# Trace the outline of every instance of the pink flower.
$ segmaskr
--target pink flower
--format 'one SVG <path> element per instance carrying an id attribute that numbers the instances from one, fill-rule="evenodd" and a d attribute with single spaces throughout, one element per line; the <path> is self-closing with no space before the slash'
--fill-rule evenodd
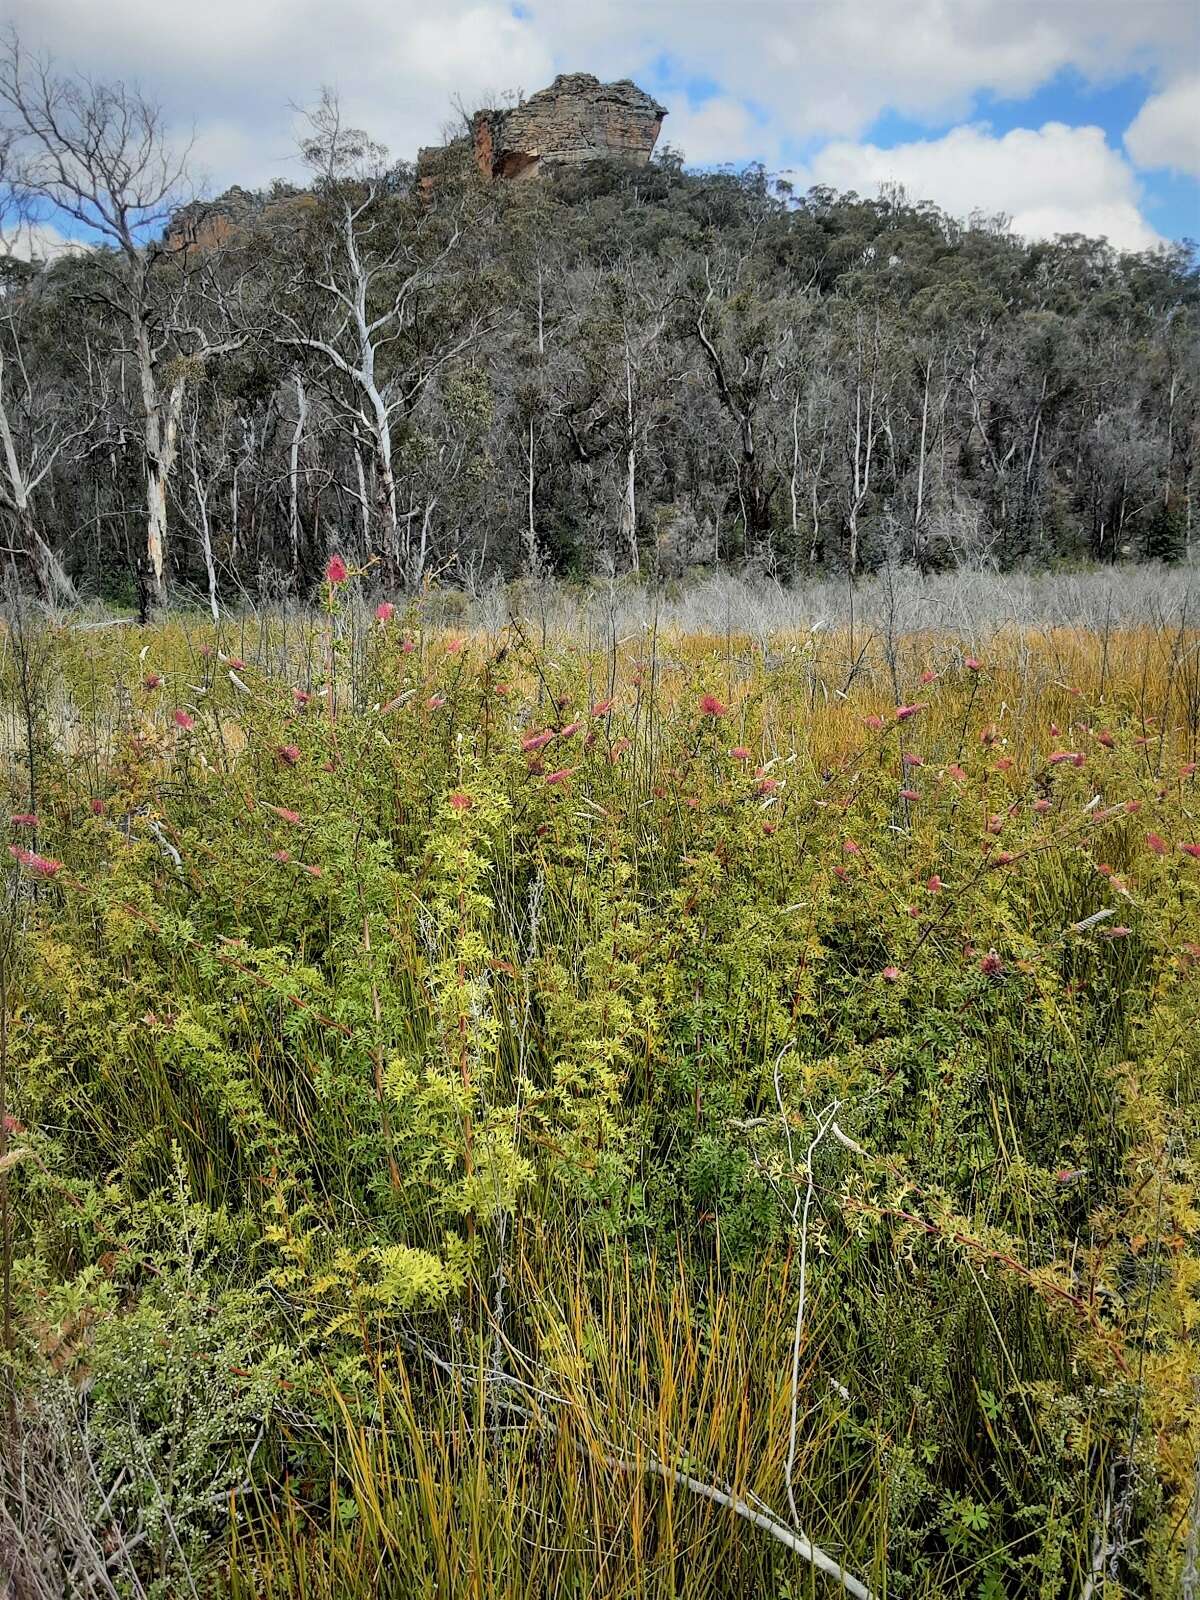
<path id="1" fill-rule="evenodd" d="M 304 709 L 311 701 L 314 698 L 311 692 L 298 688 L 294 688 L 292 692 L 294 701 L 297 709 Z"/>
<path id="2" fill-rule="evenodd" d="M 448 655 L 455 655 L 462 652 L 464 646 L 464 640 L 461 638 L 456 638 L 448 641 L 445 648 Z"/>
<path id="3" fill-rule="evenodd" d="M 777 824 L 769 821 L 764 821 L 762 825 L 762 831 L 765 836 L 770 837 L 777 831 Z"/>
<path id="4" fill-rule="evenodd" d="M 61 861 L 15 845 L 9 845 L 9 852 L 15 860 L 36 876 L 49 878 L 55 876 L 64 866 Z"/>
<path id="5" fill-rule="evenodd" d="M 985 976 L 992 977 L 999 976 L 1003 971 L 1003 961 L 993 948 L 979 960 L 979 969 Z"/>
<path id="6" fill-rule="evenodd" d="M 284 821 L 292 825 L 300 825 L 302 820 L 300 814 L 295 811 L 284 807 L 268 804 L 267 808 Z"/>
<path id="7" fill-rule="evenodd" d="M 767 776 L 763 776 L 758 782 L 756 786 L 757 792 L 761 794 L 769 794 L 774 792 L 779 786 L 779 779 Z"/>
<path id="8" fill-rule="evenodd" d="M 904 754 L 902 758 L 902 763 L 905 768 L 918 768 L 924 766 L 924 760 L 920 755 L 910 752 Z"/>
<path id="9" fill-rule="evenodd" d="M 1141 810 L 1142 803 L 1140 800 L 1133 799 L 1125 802 L 1125 811 L 1131 815 Z"/>
<path id="10" fill-rule="evenodd" d="M 1115 740 L 1112 734 L 1106 729 L 1102 729 L 1097 733 L 1096 738 L 1098 743 L 1105 748 L 1110 749 L 1115 748 Z"/>
<path id="11" fill-rule="evenodd" d="M 920 798 L 920 792 L 910 788 L 905 788 L 900 791 L 900 797 L 909 802 L 917 802 Z"/>
<path id="12" fill-rule="evenodd" d="M 1048 798 L 1042 797 L 1033 803 L 1033 809 L 1036 813 L 1043 814 L 1052 809 L 1052 803 Z"/>
<path id="13" fill-rule="evenodd" d="M 1166 853 L 1169 847 L 1167 843 L 1161 836 L 1154 832 L 1151 832 L 1146 835 L 1146 843 L 1153 853 L 1160 856 Z"/>
<path id="14" fill-rule="evenodd" d="M 896 720 L 900 722 L 908 720 L 920 713 L 925 707 L 919 703 L 899 705 L 895 711 Z"/>
<path id="15" fill-rule="evenodd" d="M 149 691 L 161 686 L 163 680 L 161 675 L 156 673 L 150 673 L 145 676 L 143 681 L 145 689 Z"/>
<path id="16" fill-rule="evenodd" d="M 400 648 L 402 653 L 412 653 L 415 649 L 414 641 L 407 637 L 401 640 Z"/>
<path id="17" fill-rule="evenodd" d="M 611 697 L 597 702 L 591 709 L 591 713 L 592 717 L 597 718 L 607 715 L 612 709 L 615 702 Z"/>
<path id="18" fill-rule="evenodd" d="M 555 785 L 563 783 L 572 775 L 575 770 L 574 768 L 562 768 L 550 773 L 546 775 L 545 780 L 546 784 Z"/>
<path id="19" fill-rule="evenodd" d="M 540 733 L 521 739 L 521 750 L 527 754 L 541 750 L 553 740 L 554 736 L 553 730 L 545 730 Z"/>
<path id="20" fill-rule="evenodd" d="M 871 714 L 863 718 L 865 726 L 872 731 L 876 732 L 881 731 L 884 725 L 882 718 L 875 714 Z"/>
<path id="21" fill-rule="evenodd" d="M 445 697 L 441 694 L 435 693 L 429 697 L 426 703 L 427 710 L 436 710 L 442 708 L 446 703 Z"/>
<path id="22" fill-rule="evenodd" d="M 943 882 L 937 874 L 933 874 L 926 882 L 926 888 L 928 892 L 935 894 L 940 893 L 944 886 Z"/>
<path id="23" fill-rule="evenodd" d="M 1005 851 L 998 851 L 991 859 L 990 865 L 994 868 L 1002 868 L 1012 863 L 1016 859 L 1012 852 Z"/>
<path id="24" fill-rule="evenodd" d="M 932 669 L 927 669 L 920 674 L 920 683 L 924 686 L 939 680 L 940 674 Z"/>
<path id="25" fill-rule="evenodd" d="M 711 717 L 724 717 L 727 713 L 727 708 L 721 700 L 712 694 L 706 694 L 701 697 L 700 704 L 700 709 L 703 715 Z"/>
<path id="26" fill-rule="evenodd" d="M 974 672 L 979 672 L 982 668 L 982 664 L 975 656 L 968 656 L 964 662 L 964 668 L 969 671 Z"/>
<path id="27" fill-rule="evenodd" d="M 181 709 L 176 709 L 173 713 L 173 719 L 177 727 L 185 731 L 193 729 L 195 725 L 194 718 L 188 713 Z"/>
<path id="28" fill-rule="evenodd" d="M 455 791 L 448 798 L 449 805 L 456 810 L 465 811 L 473 807 L 474 802 L 471 796 L 461 791 Z"/>
<path id="29" fill-rule="evenodd" d="M 102 816 L 105 811 L 105 805 L 104 801 L 98 798 L 92 798 L 90 802 L 90 808 L 93 815 Z"/>
<path id="30" fill-rule="evenodd" d="M 285 849 L 279 849 L 271 853 L 271 859 L 278 863 L 285 864 L 291 861 L 291 853 Z"/>
<path id="31" fill-rule="evenodd" d="M 881 975 L 884 981 L 890 984 L 896 983 L 901 978 L 901 971 L 896 965 L 888 965 L 883 968 Z"/>
<path id="32" fill-rule="evenodd" d="M 622 739 L 615 742 L 608 756 L 610 763 L 616 763 L 632 746 L 632 741 L 628 739 Z"/>
<path id="33" fill-rule="evenodd" d="M 33 829 L 40 827 L 39 818 L 33 813 L 16 813 L 11 815 L 10 820 L 11 825 Z"/>
<path id="34" fill-rule="evenodd" d="M 558 735 L 559 739 L 565 739 L 573 736 L 579 732 L 583 726 L 582 721 L 575 721 L 559 730 Z"/>
<path id="35" fill-rule="evenodd" d="M 345 582 L 349 575 L 347 566 L 341 555 L 335 553 L 330 557 L 325 570 L 325 579 L 331 585 L 339 585 Z"/>
<path id="36" fill-rule="evenodd" d="M 1197 771 L 1197 762 L 1189 762 L 1182 765 L 1180 769 L 1180 777 L 1190 777 Z"/>
<path id="37" fill-rule="evenodd" d="M 1101 938 L 1110 939 L 1119 939 L 1124 938 L 1130 935 L 1132 931 L 1129 927 L 1121 925 L 1105 928 L 1097 930 Z"/>
<path id="38" fill-rule="evenodd" d="M 858 855 L 861 853 L 860 846 L 851 838 L 847 837 L 843 842 L 842 848 L 844 853 L 850 855 Z"/>
<path id="39" fill-rule="evenodd" d="M 287 766 L 295 766 L 301 758 L 300 748 L 294 744 L 287 744 L 277 750 L 278 759 Z"/>
<path id="40" fill-rule="evenodd" d="M 952 764 L 946 768 L 947 776 L 950 776 L 954 781 L 959 783 L 967 781 L 968 775 L 962 767 L 956 764 Z"/>
<path id="41" fill-rule="evenodd" d="M 395 607 L 393 603 L 385 601 L 377 605 L 374 614 L 376 620 L 382 623 L 386 623 L 391 619 L 395 612 Z"/>
<path id="42" fill-rule="evenodd" d="M 1185 843 L 1181 842 L 1178 848 L 1184 853 L 1195 859 L 1200 860 L 1200 843 Z"/>
<path id="43" fill-rule="evenodd" d="M 1008 757 L 998 757 L 995 762 L 995 767 L 997 771 L 1008 771 L 1012 769 L 1014 763 L 1012 759 Z"/>
<path id="44" fill-rule="evenodd" d="M 744 762 L 752 759 L 752 753 L 747 747 L 741 746 L 734 746 L 729 753 L 731 758 L 736 761 L 740 762 Z"/>
<path id="45" fill-rule="evenodd" d="M 1057 765 L 1069 762 L 1075 765 L 1083 765 L 1083 756 L 1077 752 L 1067 751 L 1058 751 L 1051 754 L 1048 759 L 1050 765 Z"/>

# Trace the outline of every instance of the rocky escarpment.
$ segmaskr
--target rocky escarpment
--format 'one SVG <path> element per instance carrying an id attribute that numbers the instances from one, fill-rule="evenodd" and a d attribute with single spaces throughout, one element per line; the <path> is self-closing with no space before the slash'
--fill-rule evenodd
<path id="1" fill-rule="evenodd" d="M 550 169 L 604 159 L 615 159 L 642 166 L 650 159 L 667 110 L 630 80 L 605 84 L 589 73 L 560 74 L 551 85 L 513 108 L 480 110 L 472 117 L 470 135 L 449 145 L 421 151 L 417 168 L 422 179 L 433 180 L 449 156 L 469 151 L 476 166 L 485 178 L 530 178 Z"/>

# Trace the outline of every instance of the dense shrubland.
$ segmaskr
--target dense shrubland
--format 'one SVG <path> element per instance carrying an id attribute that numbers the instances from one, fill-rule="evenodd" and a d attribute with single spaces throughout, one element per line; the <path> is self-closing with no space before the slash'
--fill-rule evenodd
<path id="1" fill-rule="evenodd" d="M 933 1597 L 1174 1595 L 1197 1560 L 1197 1012 L 1200 1005 L 1200 664 L 1188 626 L 956 633 L 558 634 L 520 623 L 456 634 L 385 604 L 372 616 L 335 562 L 321 612 L 212 625 L 181 617 L 150 630 L 55 628 L 13 612 L 0 653 L 12 819 L 3 929 L 6 1430 L 0 1556 L 34 1595 L 54 1595 L 66 1567 L 81 1593 L 307 1596 L 828 1595 L 841 1592 Z"/>
<path id="2" fill-rule="evenodd" d="M 549 182 L 482 185 L 472 173 L 447 174 L 430 193 L 326 102 L 314 112 L 301 147 L 308 180 L 175 213 L 188 179 L 155 111 L 130 90 L 39 76 L 13 45 L 0 68 L 0 239 L 17 236 L 17 200 L 96 245 L 42 267 L 4 260 L 0 320 L 1 517 L 27 582 L 60 599 L 74 589 L 152 608 L 175 586 L 218 603 L 310 594 L 333 547 L 375 557 L 388 592 L 435 577 L 475 588 L 489 573 L 653 571 L 731 564 L 779 574 L 863 572 L 900 560 L 925 570 L 1072 560 L 1175 559 L 1194 546 L 1198 424 L 1196 259 L 1186 243 L 1132 256 L 1082 236 L 1025 244 L 998 218 L 956 222 L 912 195 L 794 194 L 761 171 L 689 173 L 668 149 L 646 170 L 594 165 Z"/>

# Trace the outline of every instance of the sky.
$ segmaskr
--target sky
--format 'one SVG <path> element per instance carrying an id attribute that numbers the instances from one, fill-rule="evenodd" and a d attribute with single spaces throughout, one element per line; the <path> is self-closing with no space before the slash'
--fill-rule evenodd
<path id="1" fill-rule="evenodd" d="M 305 176 L 295 154 L 300 111 L 329 86 L 338 94 L 347 121 L 365 128 L 401 159 L 438 140 L 459 102 L 469 110 L 546 86 L 558 71 L 590 71 L 604 79 L 630 77 L 669 108 L 662 137 L 697 167 L 760 161 L 804 189 L 815 182 L 874 196 L 882 183 L 901 183 L 912 201 L 930 200 L 955 216 L 1007 213 L 1015 231 L 1033 239 L 1067 231 L 1106 236 L 1120 249 L 1200 236 L 1200 4 L 1195 0 L 518 0 L 26 0 L 1 0 L 26 49 L 51 52 L 60 68 L 134 82 L 161 103 L 181 143 L 193 138 L 192 168 L 204 193 Z"/>

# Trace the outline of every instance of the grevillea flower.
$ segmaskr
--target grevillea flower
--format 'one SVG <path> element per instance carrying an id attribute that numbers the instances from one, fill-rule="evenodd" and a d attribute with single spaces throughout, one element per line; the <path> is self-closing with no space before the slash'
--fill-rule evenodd
<path id="1" fill-rule="evenodd" d="M 15 860 L 36 876 L 48 878 L 55 876 L 63 867 L 63 862 L 18 846 L 9 845 L 9 852 Z"/>
<path id="2" fill-rule="evenodd" d="M 451 655 L 455 655 L 459 653 L 463 650 L 465 641 L 461 638 L 454 638 L 447 642 L 445 649 L 447 654 Z"/>
<path id="3" fill-rule="evenodd" d="M 93 815 L 100 816 L 104 814 L 105 809 L 105 805 L 104 801 L 98 798 L 92 798 L 90 804 L 90 808 Z"/>
<path id="4" fill-rule="evenodd" d="M 524 753 L 529 753 L 541 750 L 553 740 L 554 736 L 553 730 L 545 730 L 537 734 L 521 739 L 521 748 Z"/>
<path id="5" fill-rule="evenodd" d="M 847 837 L 843 842 L 842 849 L 845 854 L 857 856 L 861 853 L 860 847 L 853 838 Z"/>
<path id="6" fill-rule="evenodd" d="M 591 707 L 591 715 L 596 718 L 607 715 L 612 709 L 615 702 L 611 697 L 597 702 Z"/>
<path id="7" fill-rule="evenodd" d="M 401 640 L 400 648 L 402 653 L 412 653 L 415 649 L 415 645 L 412 639 L 406 637 Z"/>
<path id="8" fill-rule="evenodd" d="M 767 776 L 763 776 L 757 783 L 756 788 L 758 793 L 763 794 L 769 794 L 774 792 L 779 786 L 779 779 Z"/>
<path id="9" fill-rule="evenodd" d="M 578 733 L 582 728 L 584 724 L 580 721 L 575 721 L 559 730 L 558 735 L 559 739 L 564 739 L 572 737 Z"/>
<path id="10" fill-rule="evenodd" d="M 293 810 L 283 807 L 269 804 L 267 808 L 282 820 L 292 825 L 300 825 L 302 820 L 300 814 Z"/>
<path id="11" fill-rule="evenodd" d="M 900 791 L 900 797 L 909 802 L 917 802 L 920 798 L 920 792 L 910 788 L 905 788 Z"/>
<path id="12" fill-rule="evenodd" d="M 992 814 L 987 818 L 986 831 L 991 834 L 999 834 L 1003 828 L 1004 822 L 1003 816 L 999 814 Z"/>
<path id="13" fill-rule="evenodd" d="M 902 764 L 907 768 L 918 768 L 924 766 L 924 760 L 920 755 L 909 752 L 905 752 L 902 758 Z"/>
<path id="14" fill-rule="evenodd" d="M 882 970 L 881 976 L 885 982 L 892 984 L 896 983 L 901 977 L 901 972 L 898 966 L 888 964 Z"/>
<path id="15" fill-rule="evenodd" d="M 1041 797 L 1033 803 L 1033 810 L 1040 815 L 1052 809 L 1052 802 L 1047 798 Z"/>
<path id="16" fill-rule="evenodd" d="M 271 859 L 278 863 L 283 864 L 290 862 L 291 858 L 291 853 L 285 849 L 279 849 L 271 853 Z"/>
<path id="17" fill-rule="evenodd" d="M 146 690 L 152 690 L 162 685 L 163 680 L 161 675 L 156 673 L 149 673 L 143 678 L 143 683 Z"/>
<path id="18" fill-rule="evenodd" d="M 1197 771 L 1197 762 L 1189 762 L 1182 765 L 1180 769 L 1180 777 L 1190 777 Z"/>
<path id="19" fill-rule="evenodd" d="M 387 623 L 391 619 L 395 612 L 395 607 L 393 603 L 385 601 L 377 605 L 374 612 L 375 619 L 382 623 Z"/>
<path id="20" fill-rule="evenodd" d="M 208 659 L 213 656 L 214 652 L 213 646 L 207 643 L 203 643 L 199 648 L 198 654 L 204 659 Z"/>
<path id="21" fill-rule="evenodd" d="M 910 719 L 920 713 L 925 707 L 920 703 L 897 705 L 895 712 L 896 720 L 902 722 Z"/>
<path id="22" fill-rule="evenodd" d="M 1200 860 L 1200 843 L 1182 842 L 1178 845 L 1180 850 L 1194 859 Z"/>
<path id="23" fill-rule="evenodd" d="M 1142 803 L 1140 800 L 1133 799 L 1125 802 L 1125 811 L 1131 815 L 1141 810 Z"/>
<path id="24" fill-rule="evenodd" d="M 349 575 L 347 566 L 341 555 L 335 553 L 330 557 L 325 570 L 325 579 L 331 585 L 339 585 L 345 582 Z"/>
<path id="25" fill-rule="evenodd" d="M 999 976 L 1003 971 L 1003 961 L 993 948 L 987 952 L 979 961 L 979 970 L 985 975 L 991 977 Z"/>
<path id="26" fill-rule="evenodd" d="M 1115 748 L 1116 741 L 1110 731 L 1103 729 L 1096 734 L 1096 739 L 1099 744 L 1105 748 L 1110 749 Z"/>
<path id="27" fill-rule="evenodd" d="M 990 865 L 994 868 L 1001 868 L 1010 864 L 1014 861 L 1015 857 L 1012 852 L 1004 851 L 999 851 L 991 858 Z"/>
<path id="28" fill-rule="evenodd" d="M 497 682 L 494 686 L 493 692 L 498 696 L 503 697 L 507 697 L 510 692 L 510 687 L 507 682 Z"/>
<path id="29" fill-rule="evenodd" d="M 727 708 L 719 698 L 712 694 L 706 694 L 701 697 L 700 704 L 700 709 L 703 715 L 711 717 L 724 717 L 727 713 Z"/>
<path id="30" fill-rule="evenodd" d="M 39 819 L 35 814 L 31 813 L 16 813 L 11 815 L 10 820 L 11 825 L 35 829 L 41 825 Z"/>
<path id="31" fill-rule="evenodd" d="M 311 701 L 314 698 L 311 692 L 298 688 L 294 688 L 292 692 L 294 701 L 297 709 L 304 709 Z"/>
<path id="32" fill-rule="evenodd" d="M 773 836 L 777 829 L 777 824 L 769 821 L 764 821 L 762 825 L 762 832 L 768 837 Z"/>
<path id="33" fill-rule="evenodd" d="M 1058 751 L 1051 754 L 1048 759 L 1050 765 L 1057 765 L 1069 762 L 1078 765 L 1082 765 L 1082 757 L 1079 753 L 1070 751 Z"/>
<path id="34" fill-rule="evenodd" d="M 944 886 L 943 882 L 937 874 L 930 876 L 926 883 L 926 888 L 928 892 L 935 894 L 940 893 Z"/>
<path id="35" fill-rule="evenodd" d="M 1097 930 L 1101 938 L 1110 939 L 1121 939 L 1129 936 L 1132 931 L 1128 926 L 1118 925 Z"/>
<path id="36" fill-rule="evenodd" d="M 575 770 L 574 768 L 561 768 L 546 775 L 545 780 L 546 784 L 555 785 L 565 782 L 572 775 Z"/>
<path id="37" fill-rule="evenodd" d="M 1007 757 L 998 757 L 995 762 L 995 767 L 997 771 L 1005 772 L 1011 770 L 1013 766 L 1013 762 L 1011 758 Z"/>
<path id="38" fill-rule="evenodd" d="M 429 697 L 426 703 L 427 710 L 436 710 L 442 708 L 446 703 L 445 696 L 435 693 Z"/>
<path id="39" fill-rule="evenodd" d="M 747 747 L 741 746 L 735 746 L 729 752 L 732 759 L 739 762 L 744 762 L 752 759 L 752 753 Z"/>
<path id="40" fill-rule="evenodd" d="M 279 748 L 276 753 L 279 760 L 287 766 L 295 766 L 301 758 L 300 748 L 294 744 L 288 744 Z"/>
<path id="41" fill-rule="evenodd" d="M 832 869 L 835 876 L 842 881 L 846 881 L 850 876 L 847 869 L 843 866 L 837 865 Z"/>
<path id="42" fill-rule="evenodd" d="M 881 731 L 884 725 L 881 717 L 875 714 L 870 714 L 863 718 L 865 726 L 872 731 L 876 732 Z"/>
<path id="43" fill-rule="evenodd" d="M 1167 843 L 1161 836 L 1154 832 L 1149 832 L 1146 836 L 1146 843 L 1153 853 L 1160 856 L 1166 853 L 1169 847 Z"/>
<path id="44" fill-rule="evenodd" d="M 940 674 L 932 669 L 927 669 L 920 674 L 920 683 L 924 686 L 932 683 L 938 680 Z"/>
<path id="45" fill-rule="evenodd" d="M 967 781 L 968 775 L 960 765 L 952 764 L 946 768 L 946 774 L 956 782 L 961 783 Z"/>
<path id="46" fill-rule="evenodd" d="M 471 796 L 461 791 L 454 791 L 448 798 L 449 805 L 456 810 L 465 811 L 473 807 L 474 802 Z"/>
<path id="47" fill-rule="evenodd" d="M 301 863 L 302 870 L 311 877 L 320 879 L 323 875 L 323 868 L 318 865 L 306 864 Z"/>
<path id="48" fill-rule="evenodd" d="M 173 713 L 173 722 L 182 730 L 190 730 L 194 728 L 195 724 L 194 718 L 188 713 L 181 709 L 176 709 Z"/>
<path id="49" fill-rule="evenodd" d="M 969 671 L 974 672 L 979 672 L 982 668 L 982 664 L 979 659 L 973 656 L 968 656 L 964 661 L 964 668 Z"/>

